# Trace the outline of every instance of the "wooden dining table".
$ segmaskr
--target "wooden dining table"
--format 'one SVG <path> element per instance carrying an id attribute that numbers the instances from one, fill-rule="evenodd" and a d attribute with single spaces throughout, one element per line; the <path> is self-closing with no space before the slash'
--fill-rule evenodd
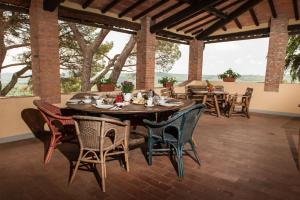
<path id="1" fill-rule="evenodd" d="M 225 91 L 206 91 L 198 90 L 200 91 L 195 90 L 194 92 L 193 90 L 193 96 L 197 96 L 198 95 L 202 97 L 202 103 L 205 104 L 207 103 L 208 97 L 210 97 L 211 96 L 213 100 L 213 106 L 214 106 L 216 111 L 217 117 L 220 117 L 221 115 L 218 99 L 219 96 L 222 96 L 224 99 L 225 101 L 225 95 L 226 97 L 229 93 Z"/>
<path id="2" fill-rule="evenodd" d="M 172 112 L 174 112 L 185 109 L 195 104 L 195 101 L 191 100 L 178 100 L 182 103 L 175 106 L 167 106 L 155 105 L 152 107 L 148 107 L 144 105 L 138 104 L 131 104 L 121 107 L 123 108 L 117 109 L 108 109 L 98 108 L 92 103 L 87 104 L 81 103 L 76 104 L 72 103 L 66 103 L 66 106 L 70 109 L 72 109 L 76 111 L 80 111 L 86 113 L 90 113 L 94 115 L 101 114 L 105 114 L 114 116 L 114 115 L 118 116 L 125 117 L 129 115 L 136 115 L 134 116 L 149 114 L 154 114 L 157 121 L 159 113 Z"/>

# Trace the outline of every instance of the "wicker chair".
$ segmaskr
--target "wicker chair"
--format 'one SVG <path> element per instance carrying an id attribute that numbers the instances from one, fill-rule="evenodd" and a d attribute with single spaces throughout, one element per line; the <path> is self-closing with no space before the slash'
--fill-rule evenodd
<path id="1" fill-rule="evenodd" d="M 253 92 L 253 88 L 247 88 L 245 94 L 241 95 L 238 94 L 230 95 L 228 102 L 227 109 L 228 117 L 231 117 L 233 113 L 234 114 L 237 114 L 244 115 L 248 118 L 250 118 L 249 109 L 250 104 Z M 241 107 L 240 111 L 238 111 L 237 112 L 236 107 Z"/>
<path id="2" fill-rule="evenodd" d="M 178 168 L 178 175 L 180 178 L 184 176 L 183 161 L 183 152 L 189 151 L 193 151 L 193 152 L 198 163 L 200 166 L 200 160 L 196 150 L 196 147 L 193 141 L 192 137 L 196 126 L 200 117 L 203 112 L 205 105 L 201 104 L 197 104 L 187 109 L 175 113 L 169 120 L 158 123 L 144 119 L 144 123 L 148 130 L 148 144 L 147 148 L 148 160 L 148 164 L 152 166 L 152 156 L 153 152 L 163 152 L 165 151 L 174 152 L 171 150 L 175 150 Z M 166 144 L 168 148 L 154 148 L 152 147 L 157 144 L 161 144 L 159 145 Z M 185 144 L 188 143 L 191 145 L 191 149 L 185 149 Z"/>
<path id="3" fill-rule="evenodd" d="M 49 163 L 51 159 L 53 152 L 56 147 L 61 141 L 63 137 L 67 131 L 74 130 L 75 130 L 74 124 L 75 124 L 73 119 L 71 118 L 73 117 L 66 116 L 62 116 L 62 112 L 61 112 L 60 108 L 57 107 L 49 103 L 39 100 L 34 100 L 33 103 L 39 110 L 50 130 L 51 134 L 51 139 L 49 147 L 46 155 L 44 161 L 45 164 Z"/>
<path id="4" fill-rule="evenodd" d="M 128 151 L 128 142 L 130 130 L 130 122 L 126 121 L 122 122 L 123 121 L 108 118 L 104 118 L 84 116 L 74 116 L 76 128 L 77 135 L 79 140 L 80 148 L 80 153 L 71 178 L 70 183 L 74 180 L 75 175 L 79 167 L 79 163 L 101 164 L 101 169 L 102 189 L 105 193 L 105 179 L 107 174 L 106 169 L 106 157 L 115 155 L 124 154 L 127 172 L 129 172 Z"/>

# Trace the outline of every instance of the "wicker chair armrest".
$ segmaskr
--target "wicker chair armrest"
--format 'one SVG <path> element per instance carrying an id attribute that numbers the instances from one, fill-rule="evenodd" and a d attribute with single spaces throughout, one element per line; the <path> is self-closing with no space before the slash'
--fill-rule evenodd
<path id="1" fill-rule="evenodd" d="M 127 121 L 124 122 L 120 120 L 109 118 L 100 117 L 84 116 L 75 115 L 74 117 L 73 115 L 73 119 L 85 120 L 98 121 L 104 121 L 110 123 L 111 123 L 122 126 L 127 126 L 129 125 Z"/>
<path id="2" fill-rule="evenodd" d="M 56 119 L 57 120 L 72 120 L 72 117 L 70 116 L 62 116 L 48 111 L 48 110 L 41 108 L 37 108 L 40 110 L 44 113 L 45 113 L 51 117 Z"/>

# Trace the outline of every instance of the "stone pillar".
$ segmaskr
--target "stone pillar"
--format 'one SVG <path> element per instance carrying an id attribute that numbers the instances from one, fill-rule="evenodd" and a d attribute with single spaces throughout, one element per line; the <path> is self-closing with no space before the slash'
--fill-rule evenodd
<path id="1" fill-rule="evenodd" d="M 59 103 L 61 99 L 60 86 L 60 71 L 59 48 L 59 40 L 58 17 L 57 9 L 53 12 L 45 11 L 43 9 L 43 0 L 31 0 L 30 13 L 30 34 L 32 58 L 32 69 L 33 91 L 34 95 L 39 96 L 43 100 L 53 103 Z"/>
<path id="2" fill-rule="evenodd" d="M 189 65 L 188 76 L 188 80 L 202 80 L 202 72 L 203 58 L 204 42 L 199 40 L 193 39 L 195 40 L 191 40 L 189 46 L 190 44 L 189 53 Z"/>
<path id="3" fill-rule="evenodd" d="M 141 21 L 141 29 L 138 33 L 137 42 L 137 56 L 136 77 L 136 88 L 139 89 L 152 89 L 154 88 L 155 76 L 155 52 L 156 36 L 150 32 L 151 18 L 148 17 L 144 17 Z"/>
<path id="4" fill-rule="evenodd" d="M 285 59 L 288 40 L 288 17 L 284 15 L 282 15 L 275 18 L 274 17 L 271 21 L 270 29 L 269 46 L 267 58 L 267 65 L 266 70 L 264 90 L 267 91 L 271 91 L 278 92 L 280 83 L 282 82 L 283 77 L 284 73 Z"/>

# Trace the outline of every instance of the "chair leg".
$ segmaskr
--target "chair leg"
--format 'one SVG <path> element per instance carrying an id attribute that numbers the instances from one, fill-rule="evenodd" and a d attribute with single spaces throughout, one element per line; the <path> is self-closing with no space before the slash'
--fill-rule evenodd
<path id="1" fill-rule="evenodd" d="M 105 162 L 103 159 L 103 162 L 101 164 L 101 173 L 102 187 L 102 191 L 105 192 L 106 191 L 105 184 Z"/>
<path id="2" fill-rule="evenodd" d="M 126 167 L 127 172 L 129 172 L 130 168 L 129 167 L 129 153 L 128 148 L 125 148 L 125 154 L 124 152 Z"/>
<path id="3" fill-rule="evenodd" d="M 53 153 L 57 144 L 57 140 L 58 142 L 61 137 L 59 136 L 55 137 L 57 136 L 53 135 L 52 134 L 50 144 L 45 158 L 44 163 L 44 164 L 48 164 L 50 161 Z"/>
<path id="4" fill-rule="evenodd" d="M 147 152 L 148 156 L 148 165 L 151 166 L 152 164 L 152 150 L 153 146 L 151 145 L 153 145 L 152 138 L 150 137 L 148 137 L 148 145 L 147 150 L 148 148 Z"/>
<path id="5" fill-rule="evenodd" d="M 182 148 L 179 148 L 177 153 L 178 171 L 178 176 L 179 178 L 183 178 L 184 174 L 183 160 L 183 156 L 181 155 L 183 155 Z"/>
<path id="6" fill-rule="evenodd" d="M 234 110 L 234 106 L 232 104 L 229 109 L 228 116 L 230 118 Z"/>
<path id="7" fill-rule="evenodd" d="M 80 150 L 80 153 L 77 161 L 73 172 L 72 175 L 71 179 L 70 179 L 69 183 L 70 185 L 73 181 L 78 170 L 81 159 L 83 152 L 84 151 Z"/>
<path id="8" fill-rule="evenodd" d="M 190 144 L 196 159 L 199 165 L 200 167 L 201 165 L 201 161 L 197 151 L 196 146 L 192 139 L 190 140 Z"/>

